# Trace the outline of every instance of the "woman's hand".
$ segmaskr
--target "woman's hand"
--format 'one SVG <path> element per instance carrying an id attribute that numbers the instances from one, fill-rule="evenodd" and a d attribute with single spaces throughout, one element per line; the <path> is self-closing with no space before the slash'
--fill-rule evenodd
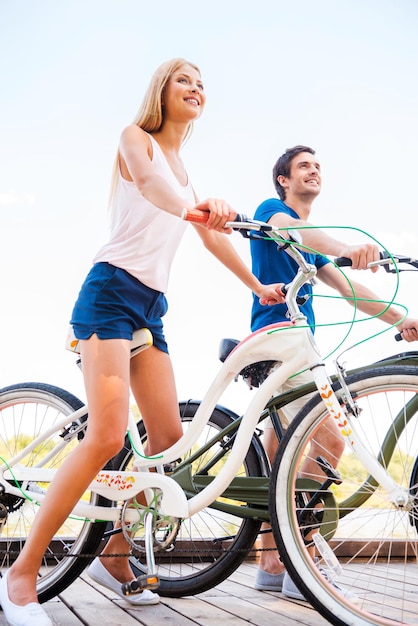
<path id="1" fill-rule="evenodd" d="M 277 284 L 263 285 L 262 291 L 259 297 L 260 304 L 263 306 L 271 306 L 282 303 L 285 303 L 285 297 L 281 290 L 284 285 L 284 283 Z"/>
<path id="2" fill-rule="evenodd" d="M 234 221 L 237 214 L 227 202 L 221 199 L 210 198 L 196 204 L 193 208 L 209 212 L 208 219 L 205 225 L 209 230 L 217 230 L 217 231 L 229 234 L 232 232 L 232 228 L 225 228 L 226 223 Z"/>

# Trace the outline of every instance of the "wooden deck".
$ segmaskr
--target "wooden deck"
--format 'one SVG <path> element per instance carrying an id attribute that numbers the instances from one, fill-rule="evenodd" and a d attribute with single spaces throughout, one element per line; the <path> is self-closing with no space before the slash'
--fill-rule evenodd
<path id="1" fill-rule="evenodd" d="M 139 607 L 133 607 L 111 592 L 91 581 L 87 574 L 84 574 L 59 596 L 43 605 L 56 626 L 139 626 L 214 626 L 220 623 L 224 626 L 242 626 L 250 624 L 257 626 L 270 626 L 275 623 L 284 626 L 323 626 L 329 623 L 307 603 L 286 599 L 279 593 L 256 591 L 253 586 L 257 564 L 250 561 L 245 563 L 228 579 L 216 587 L 197 596 L 176 599 L 162 598 L 158 605 Z M 0 611 L 0 626 L 7 625 L 6 621 Z"/>

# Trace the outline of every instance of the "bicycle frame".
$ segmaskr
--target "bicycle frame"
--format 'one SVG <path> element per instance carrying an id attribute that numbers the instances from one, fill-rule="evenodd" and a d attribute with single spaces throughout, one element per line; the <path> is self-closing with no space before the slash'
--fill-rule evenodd
<path id="1" fill-rule="evenodd" d="M 215 501 L 209 506 L 216 509 L 228 512 L 239 517 L 248 517 L 269 521 L 270 517 L 268 509 L 269 491 L 269 481 L 264 477 L 246 477 L 242 479 L 235 478 L 222 495 L 224 499 L 237 500 L 240 504 L 236 505 L 223 501 Z M 377 458 L 383 467 L 387 467 L 393 454 L 398 439 L 405 427 L 418 411 L 418 395 L 407 403 L 393 419 L 392 428 L 388 431 L 382 444 Z M 318 390 L 314 381 L 275 396 L 269 400 L 260 417 L 259 425 L 262 427 L 263 418 L 270 417 L 274 421 L 279 418 L 276 413 L 288 404 Z M 339 504 L 338 517 L 342 518 L 349 514 L 352 510 L 358 508 L 370 498 L 379 484 L 373 476 L 369 475 L 364 482 L 363 487 Z M 182 462 L 176 471 L 176 478 L 187 492 L 191 494 L 204 487 L 213 478 L 200 473 L 192 478 L 187 469 L 193 461 L 201 455 L 205 448 L 200 448 L 189 457 L 182 474 Z M 384 359 L 383 364 L 388 365 L 412 365 L 418 368 L 418 352 L 411 351 Z M 234 415 L 234 423 L 220 431 L 216 438 L 220 440 L 237 429 L 244 416 Z M 372 370 L 383 362 L 373 362 L 367 365 L 348 371 L 347 376 L 362 371 Z M 333 385 L 337 378 L 334 374 L 331 378 Z M 336 392 L 341 403 L 341 390 Z M 244 505 L 244 501 L 252 504 Z M 210 443 L 205 446 L 210 447 Z"/>
<path id="2" fill-rule="evenodd" d="M 153 501 L 152 488 L 160 491 L 159 506 L 162 514 L 178 518 L 188 518 L 213 503 L 230 485 L 244 460 L 260 417 L 271 398 L 287 379 L 299 371 L 308 369 L 312 371 L 315 385 L 331 417 L 335 422 L 343 438 L 363 463 L 375 483 L 387 491 L 392 502 L 399 505 L 408 503 L 408 493 L 393 481 L 379 462 L 369 454 L 357 433 L 351 411 L 343 410 L 336 396 L 310 329 L 297 304 L 297 293 L 302 285 L 314 279 L 316 268 L 308 264 L 295 245 L 297 238 L 283 239 L 282 235 L 267 224 L 243 221 L 229 224 L 246 232 L 250 229 L 263 230 L 299 264 L 299 271 L 287 288 L 287 302 L 292 322 L 265 327 L 247 337 L 229 354 L 200 404 L 189 429 L 178 442 L 155 457 L 145 457 L 133 415 L 128 417 L 128 434 L 131 440 L 134 458 L 134 472 L 101 471 L 89 486 L 90 490 L 112 501 L 128 500 L 144 490 L 149 504 Z M 147 471 L 150 467 L 168 464 L 183 456 L 190 449 L 203 431 L 222 394 L 243 368 L 253 363 L 266 360 L 280 362 L 280 367 L 274 369 L 260 386 L 241 419 L 232 449 L 227 461 L 218 475 L 188 500 L 180 485 L 172 478 L 161 473 Z M 6 491 L 18 496 L 24 495 L 38 503 L 43 500 L 45 493 L 34 492 L 26 487 L 12 486 L 10 481 L 18 481 L 22 485 L 31 481 L 51 482 L 56 470 L 46 468 L 49 460 L 66 444 L 65 438 L 43 459 L 43 467 L 25 468 L 19 465 L 26 455 L 50 435 L 86 414 L 88 407 L 83 407 L 36 439 L 17 455 L 0 468 L 0 483 Z M 119 509 L 115 507 L 102 507 L 79 501 L 72 514 L 89 519 L 114 521 L 119 518 Z M 152 337 L 148 329 L 141 329 L 143 341 L 133 349 L 132 356 L 152 344 Z M 136 519 L 136 512 L 126 509 L 127 522 Z M 69 337 L 70 349 L 77 350 L 75 338 Z M 355 407 L 354 402 L 348 397 L 348 404 Z"/>
<path id="3" fill-rule="evenodd" d="M 3 464 L 0 468 L 0 484 L 6 492 L 19 497 L 23 496 L 40 505 L 47 492 L 34 491 L 24 485 L 33 481 L 50 483 L 53 479 L 57 470 L 46 467 L 49 461 L 68 443 L 64 440 L 56 445 L 43 459 L 44 466 L 29 468 L 19 464 L 21 460 L 50 436 L 64 429 L 70 421 L 75 421 L 87 414 L 87 407 L 82 407 L 56 424 L 36 438 L 17 455 L 7 461 L 7 465 Z M 174 515 L 171 511 L 187 513 L 186 509 L 182 506 L 184 499 L 184 494 L 180 487 L 175 483 L 170 490 L 163 489 L 166 485 L 165 476 L 143 472 L 126 472 L 101 470 L 90 485 L 88 489 L 113 501 L 126 500 L 151 487 L 161 489 L 163 493 L 161 505 L 167 515 Z M 93 520 L 117 521 L 121 515 L 117 507 L 110 507 L 93 506 L 87 502 L 79 501 L 71 515 Z M 133 438 L 138 436 L 136 424 L 131 413 L 128 418 L 128 431 Z M 127 511 L 127 520 L 132 521 L 138 518 L 133 512 Z M 13 486 L 13 482 L 20 482 L 22 486 Z M 142 444 L 137 442 L 138 450 Z"/>
<path id="4" fill-rule="evenodd" d="M 247 451 L 261 412 L 277 387 L 295 371 L 307 362 L 301 351 L 293 348 L 305 337 L 311 363 L 318 361 L 318 354 L 309 338 L 310 334 L 306 328 L 295 325 L 278 326 L 252 334 L 238 346 L 224 364 L 209 389 L 188 431 L 174 446 L 155 457 L 142 456 L 142 446 L 133 416 L 129 414 L 128 429 L 135 458 L 134 465 L 140 472 L 101 471 L 88 488 L 112 501 L 129 499 L 146 489 L 156 488 L 161 491 L 161 508 L 162 514 L 185 519 L 210 503 L 227 487 L 234 477 Z M 278 356 L 279 350 L 283 364 L 260 388 L 243 418 L 230 460 L 213 482 L 188 501 L 180 486 L 171 478 L 160 474 L 143 471 L 153 466 L 166 464 L 176 459 L 191 447 L 205 426 L 222 393 L 243 367 L 254 361 Z M 46 468 L 47 463 L 66 445 L 65 439 L 46 455 L 43 467 L 26 468 L 20 464 L 24 457 L 55 432 L 62 430 L 71 422 L 75 422 L 87 413 L 87 407 L 82 407 L 36 438 L 17 455 L 7 461 L 7 465 L 0 466 L 0 483 L 11 495 L 22 496 L 40 504 L 46 493 L 34 492 L 23 486 L 12 486 L 13 480 L 24 485 L 31 481 L 51 482 L 57 470 Z M 96 506 L 80 501 L 71 514 L 93 520 L 117 521 L 120 514 L 120 509 Z M 283 341 L 283 330 L 288 330 L 293 339 L 287 342 Z M 127 511 L 127 520 L 136 519 L 134 512 Z"/>
<path id="5" fill-rule="evenodd" d="M 398 606 L 414 621 L 416 613 L 411 592 L 417 584 L 409 570 L 416 565 L 418 518 L 418 461 L 416 457 L 418 408 L 418 352 L 399 355 L 346 372 L 337 363 L 337 373 L 329 376 L 306 320 L 299 307 L 310 295 L 297 296 L 301 286 L 314 279 L 316 271 L 299 252 L 296 238 L 283 240 L 278 230 L 259 222 L 240 223 L 237 227 L 252 235 L 268 237 L 297 262 L 300 271 L 284 289 L 290 322 L 265 327 L 240 342 L 224 341 L 220 353 L 221 366 L 202 401 L 191 400 L 178 404 L 184 436 L 171 447 L 149 458 L 144 453 L 146 429 L 129 411 L 126 438 L 120 452 L 99 471 L 66 520 L 54 534 L 44 555 L 37 590 L 42 602 L 59 593 L 80 576 L 88 560 L 97 555 L 108 538 L 121 532 L 126 543 L 127 556 L 136 580 L 122 587 L 125 595 L 158 585 L 162 596 L 181 597 L 206 591 L 233 573 L 251 549 L 257 551 L 262 520 L 268 523 L 286 569 L 304 596 L 332 623 L 357 623 L 357 617 L 370 611 L 399 621 Z M 30 382 L 11 385 L 1 390 L 0 523 L 4 536 L 2 543 L 3 566 L 11 563 L 18 554 L 57 470 L 89 431 L 88 408 L 71 393 L 50 384 Z M 254 391 L 246 411 L 240 417 L 221 405 L 225 390 L 241 376 Z M 270 417 L 280 445 L 271 465 L 260 435 L 265 419 Z M 136 331 L 131 347 L 131 357 L 153 344 L 148 328 Z M 288 379 L 309 368 L 313 381 L 283 393 L 278 393 Z M 396 589 L 392 589 L 387 565 L 396 562 Z M 384 579 L 383 606 L 374 599 L 374 591 Z M 337 595 L 344 589 L 362 601 L 359 609 L 350 604 L 350 595 Z M 396 258 L 418 269 L 418 260 Z M 395 259 L 389 254 L 384 263 L 397 267 Z M 358 322 L 356 312 L 349 322 L 338 320 L 338 324 Z M 78 353 L 76 337 L 71 338 L 71 348 Z M 332 577 L 323 578 L 324 567 Z M 361 624 L 378 623 L 367 618 Z M 282 422 L 282 409 L 289 423 Z"/>
<path id="6" fill-rule="evenodd" d="M 253 434 L 262 413 L 275 391 L 294 373 L 307 368 L 312 370 L 316 386 L 331 416 L 335 421 L 342 435 L 357 456 L 362 459 L 370 474 L 388 493 L 393 503 L 407 502 L 408 494 L 389 478 L 382 465 L 369 455 L 356 434 L 354 419 L 348 414 L 343 413 L 339 402 L 335 395 L 309 328 L 302 319 L 294 323 L 273 325 L 262 329 L 252 334 L 240 343 L 227 358 L 205 395 L 187 432 L 176 444 L 155 457 L 142 456 L 142 446 L 133 416 L 129 414 L 128 429 L 135 458 L 134 467 L 140 471 L 125 472 L 102 470 L 89 486 L 90 490 L 112 501 L 128 500 L 144 490 L 157 489 L 161 494 L 159 505 L 162 514 L 178 518 L 188 518 L 209 505 L 225 491 L 234 478 L 249 448 Z M 219 474 L 199 492 L 188 500 L 180 485 L 171 477 L 146 470 L 150 467 L 170 463 L 190 449 L 203 430 L 219 399 L 227 387 L 246 365 L 268 359 L 280 361 L 281 365 L 267 377 L 256 393 L 241 420 L 233 447 L 227 461 Z M 34 440 L 17 455 L 0 468 L 0 483 L 10 494 L 27 497 L 38 503 L 42 503 L 45 493 L 30 491 L 30 481 L 49 482 L 53 480 L 56 470 L 45 467 L 49 461 L 66 443 L 64 439 L 44 458 L 44 467 L 27 468 L 19 464 L 27 454 L 41 444 L 44 439 L 85 415 L 88 408 L 82 407 Z M 94 520 L 116 521 L 120 515 L 120 508 L 94 506 L 81 500 L 73 510 L 72 515 Z M 126 509 L 126 522 L 137 520 L 137 512 Z M 11 481 L 18 481 L 23 487 L 11 486 Z"/>

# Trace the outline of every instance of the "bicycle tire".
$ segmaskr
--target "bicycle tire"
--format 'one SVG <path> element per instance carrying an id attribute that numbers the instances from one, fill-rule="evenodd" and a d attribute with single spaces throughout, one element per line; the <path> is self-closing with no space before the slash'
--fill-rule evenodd
<path id="1" fill-rule="evenodd" d="M 58 387 L 44 383 L 28 382 L 5 387 L 0 390 L 0 447 L 2 460 L 10 458 L 30 441 L 50 427 L 64 416 L 69 415 L 85 405 L 77 397 Z M 44 602 L 54 597 L 68 587 L 81 573 L 88 564 L 90 560 L 67 555 L 80 553 L 93 554 L 97 551 L 107 523 L 78 520 L 68 518 L 51 540 L 42 562 L 37 584 L 38 601 Z M 1 553 L 0 567 L 5 569 L 10 566 L 26 540 L 37 506 L 25 498 L 2 494 L 0 500 L 9 510 L 8 519 L 0 537 Z M 61 433 L 56 432 L 21 461 L 27 466 L 34 466 L 59 438 Z M 48 467 L 58 467 L 82 437 L 82 431 L 54 460 L 54 464 L 49 463 Z M 94 494 L 90 495 L 90 502 L 104 506 L 110 506 L 111 502 Z"/>
<path id="2" fill-rule="evenodd" d="M 319 532 L 326 541 L 314 561 L 307 547 L 312 536 L 306 533 L 306 512 L 301 507 L 300 498 L 307 493 L 309 498 L 317 488 L 303 483 L 298 476 L 305 455 L 309 455 L 309 443 L 328 415 L 322 401 L 315 397 L 294 418 L 280 446 L 272 468 L 270 499 L 271 521 L 276 542 L 282 559 L 291 577 L 306 599 L 331 623 L 337 626 L 352 624 L 356 626 L 418 624 L 418 614 L 416 610 L 418 547 L 417 521 L 418 517 L 417 479 L 418 419 L 418 367 L 392 365 L 379 367 L 351 375 L 347 379 L 348 388 L 363 412 L 355 420 L 355 431 L 362 434 L 361 440 L 402 487 L 410 492 L 408 506 L 396 507 L 389 502 L 386 494 L 347 447 L 337 467 L 343 479 L 341 486 L 335 485 L 321 492 L 322 511 L 314 510 L 314 523 L 309 527 L 312 533 Z M 334 387 L 343 404 L 343 394 L 337 382 Z M 320 567 L 327 569 L 332 585 L 321 573 Z"/>
<path id="3" fill-rule="evenodd" d="M 174 545 L 174 549 L 161 554 L 156 553 L 156 565 L 160 583 L 158 590 L 159 595 L 173 598 L 197 594 L 212 588 L 224 580 L 240 566 L 257 538 L 262 520 L 232 516 L 210 506 L 189 519 L 183 520 Z M 217 440 L 212 448 L 194 460 L 191 472 L 192 481 L 196 481 L 199 474 L 199 465 L 208 463 L 208 459 L 213 459 L 215 454 L 219 454 L 216 466 L 211 468 L 210 474 L 216 475 L 229 454 L 226 437 Z M 195 446 L 194 450 L 234 421 L 231 413 L 221 407 L 216 407 L 212 414 L 206 429 Z M 262 473 L 260 461 L 262 444 L 255 434 L 241 470 L 243 476 L 261 477 Z M 184 429 L 192 420 L 200 403 L 188 401 L 180 404 L 180 413 Z M 126 441 L 125 451 L 118 458 L 118 467 L 125 470 L 132 457 L 129 441 Z M 131 558 L 132 569 L 137 576 L 145 572 L 145 566 L 136 558 Z M 141 437 L 144 441 L 145 435 L 143 424 L 139 421 L 138 426 Z M 181 467 L 183 472 L 188 472 L 187 463 L 184 458 Z M 173 478 L 178 470 L 174 469 Z M 268 477 L 265 482 L 267 489 Z"/>

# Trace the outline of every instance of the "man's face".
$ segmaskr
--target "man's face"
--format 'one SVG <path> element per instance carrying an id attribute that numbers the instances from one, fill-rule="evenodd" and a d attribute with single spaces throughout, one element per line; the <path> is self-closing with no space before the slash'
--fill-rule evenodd
<path id="1" fill-rule="evenodd" d="M 290 177 L 279 177 L 279 182 L 286 190 L 286 200 L 290 195 L 309 198 L 314 198 L 320 193 L 322 180 L 320 166 L 316 156 L 306 152 L 301 152 L 292 159 L 290 166 Z"/>

